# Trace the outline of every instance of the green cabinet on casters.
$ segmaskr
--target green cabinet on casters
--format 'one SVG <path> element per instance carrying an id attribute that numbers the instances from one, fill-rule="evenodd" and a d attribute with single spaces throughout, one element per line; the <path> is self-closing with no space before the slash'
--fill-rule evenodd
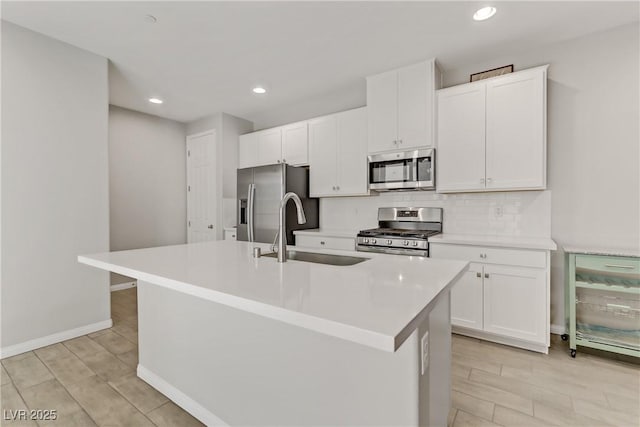
<path id="1" fill-rule="evenodd" d="M 565 269 L 567 273 L 565 291 L 565 306 L 567 333 L 562 336 L 563 341 L 569 339 L 570 355 L 575 358 L 577 346 L 587 347 L 640 357 L 640 258 L 636 256 L 619 256 L 595 253 L 582 253 L 565 249 L 566 254 Z"/>

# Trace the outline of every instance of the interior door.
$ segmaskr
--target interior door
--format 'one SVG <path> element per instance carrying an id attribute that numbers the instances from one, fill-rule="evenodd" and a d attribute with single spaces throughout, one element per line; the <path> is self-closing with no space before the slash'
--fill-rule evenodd
<path id="1" fill-rule="evenodd" d="M 193 243 L 212 240 L 216 240 L 216 224 L 218 200 L 218 194 L 216 174 L 216 135 L 214 130 L 199 134 L 188 136 L 186 141 L 187 155 L 187 243 Z"/>

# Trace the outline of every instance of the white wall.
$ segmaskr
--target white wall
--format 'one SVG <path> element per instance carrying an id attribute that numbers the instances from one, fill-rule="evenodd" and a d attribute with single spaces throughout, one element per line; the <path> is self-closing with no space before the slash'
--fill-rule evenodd
<path id="1" fill-rule="evenodd" d="M 253 131 L 253 122 L 224 113 L 217 113 L 189 123 L 186 129 L 188 136 L 212 129 L 216 130 L 217 167 L 218 199 L 223 202 L 218 204 L 218 210 L 216 223 L 217 239 L 223 238 L 223 228 L 237 225 L 236 217 L 237 205 L 236 197 L 237 185 L 238 147 L 239 135 Z"/>
<path id="2" fill-rule="evenodd" d="M 1 278 L 2 312 L 1 341 L 3 357 L 44 345 L 48 336 L 77 328 L 88 327 L 81 333 L 88 333 L 97 326 L 108 327 L 110 316 L 108 277 L 106 273 L 77 263 L 76 257 L 80 254 L 108 251 L 109 247 L 107 136 L 108 114 L 107 59 L 3 21 L 2 26 L 2 144 L 1 185 L 2 207 Z"/>
<path id="3" fill-rule="evenodd" d="M 356 80 L 349 86 L 338 88 L 334 91 L 326 93 L 318 94 L 281 107 L 267 109 L 261 112 L 251 116 L 255 126 L 255 130 L 259 130 L 295 122 L 300 121 L 333 113 L 361 107 L 366 105 L 366 80 L 364 75 L 362 78 Z"/>
<path id="4" fill-rule="evenodd" d="M 548 78 L 548 187 L 551 191 L 551 236 L 560 245 L 574 245 L 592 247 L 633 248 L 640 252 L 640 204 L 639 59 L 639 25 L 634 24 L 512 56 L 499 58 L 455 70 L 445 70 L 445 86 L 466 82 L 471 73 L 513 63 L 516 70 L 550 63 Z M 558 249 L 552 256 L 552 324 L 563 324 L 564 252 Z"/>
<path id="5" fill-rule="evenodd" d="M 511 233 L 516 220 L 520 235 L 528 235 L 548 229 L 548 218 L 541 215 L 549 208 L 551 212 L 551 236 L 559 245 L 604 246 L 640 249 L 640 213 L 639 50 L 639 25 L 633 24 L 510 56 L 497 56 L 479 64 L 443 70 L 444 87 L 467 82 L 471 73 L 514 63 L 516 71 L 544 64 L 550 64 L 548 83 L 548 183 L 549 195 L 538 199 L 533 193 L 505 193 L 519 196 L 534 204 L 523 212 L 514 204 L 516 217 L 492 218 L 491 203 L 497 203 L 501 193 L 479 195 L 463 195 L 442 199 L 422 195 L 416 197 L 427 205 L 445 206 L 445 230 L 470 229 L 479 224 L 485 224 L 485 232 L 489 234 Z M 343 228 L 359 228 L 375 225 L 375 209 L 385 204 L 394 206 L 414 200 L 398 195 L 375 198 L 323 199 L 321 205 L 321 223 L 324 228 L 344 223 Z M 564 324 L 564 254 L 561 249 L 552 254 L 551 324 L 558 325 Z M 256 119 L 257 128 L 300 120 L 299 114 L 292 109 L 266 113 Z M 344 98 L 316 100 L 314 111 L 330 112 L 342 109 Z M 469 200 L 469 208 L 451 212 L 455 206 L 465 206 Z M 531 212 L 541 211 L 540 225 Z M 345 208 L 349 212 L 343 216 L 335 213 Z M 479 216 L 473 220 L 473 204 Z M 452 215 L 462 221 L 450 222 Z M 524 223 L 518 216 L 524 214 Z"/>
<path id="6" fill-rule="evenodd" d="M 186 185 L 185 124 L 114 106 L 109 107 L 109 177 L 110 209 L 110 249 L 114 251 L 186 243 Z"/>

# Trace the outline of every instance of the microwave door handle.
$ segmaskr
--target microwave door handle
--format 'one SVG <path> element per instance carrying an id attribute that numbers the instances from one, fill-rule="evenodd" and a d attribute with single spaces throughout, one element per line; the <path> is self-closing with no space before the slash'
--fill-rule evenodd
<path id="1" fill-rule="evenodd" d="M 250 242 L 254 242 L 254 210 L 255 188 L 255 184 L 251 183 L 248 187 L 247 204 L 248 204 L 247 209 L 247 218 L 248 240 Z"/>

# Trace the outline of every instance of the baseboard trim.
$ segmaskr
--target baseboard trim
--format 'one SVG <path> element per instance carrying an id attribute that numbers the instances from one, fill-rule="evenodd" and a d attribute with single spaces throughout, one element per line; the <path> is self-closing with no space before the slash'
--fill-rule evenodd
<path id="1" fill-rule="evenodd" d="M 506 337 L 494 334 L 488 332 L 480 331 L 452 325 L 452 332 L 457 334 L 485 340 L 501 344 L 520 348 L 545 354 L 548 354 L 548 346 L 545 344 L 530 342 L 518 339 Z"/>
<path id="2" fill-rule="evenodd" d="M 554 324 L 550 325 L 550 333 L 552 334 L 561 335 L 566 333 L 566 329 L 564 325 L 552 325 Z"/>
<path id="3" fill-rule="evenodd" d="M 152 372 L 138 363 L 137 370 L 137 376 L 166 396 L 175 403 L 207 426 L 229 426 L 223 421 L 204 407 L 156 374 Z"/>
<path id="4" fill-rule="evenodd" d="M 137 282 L 135 281 L 131 281 L 129 282 L 114 284 L 110 286 L 110 290 L 111 292 L 129 289 L 137 286 Z"/>
<path id="5" fill-rule="evenodd" d="M 21 343 L 1 348 L 0 351 L 0 359 L 4 359 L 36 349 L 64 341 L 91 333 L 112 327 L 113 323 L 111 319 L 87 325 L 38 338 Z"/>

